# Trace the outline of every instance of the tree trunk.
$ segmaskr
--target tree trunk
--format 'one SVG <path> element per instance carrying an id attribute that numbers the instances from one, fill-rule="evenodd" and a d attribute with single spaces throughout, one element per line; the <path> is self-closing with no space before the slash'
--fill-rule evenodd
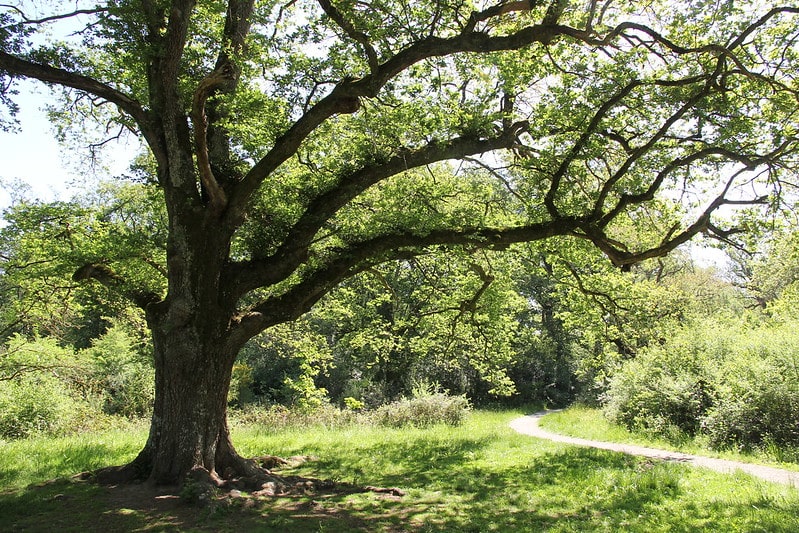
<path id="1" fill-rule="evenodd" d="M 227 395 L 234 354 L 224 354 L 209 335 L 193 335 L 188 331 L 172 331 L 162 326 L 160 331 L 153 330 L 155 355 L 156 393 L 150 434 L 144 451 L 150 464 L 149 479 L 160 484 L 172 484 L 180 481 L 193 468 L 202 467 L 213 475 L 217 475 L 217 452 L 225 453 L 229 440 L 226 416 Z"/>
<path id="2" fill-rule="evenodd" d="M 200 469 L 205 470 L 218 486 L 226 479 L 257 476 L 264 473 L 251 461 L 246 461 L 237 454 L 231 442 L 227 421 L 227 398 L 233 366 L 238 348 L 229 342 L 229 328 L 234 305 L 226 299 L 224 289 L 221 285 L 221 273 L 228 255 L 229 239 L 213 221 L 197 217 L 172 230 L 168 249 L 169 291 L 166 299 L 147 308 L 147 320 L 153 337 L 155 376 L 155 398 L 150 431 L 146 445 L 134 462 L 125 467 L 126 475 L 164 485 L 178 485 L 184 482 L 188 473 Z"/>

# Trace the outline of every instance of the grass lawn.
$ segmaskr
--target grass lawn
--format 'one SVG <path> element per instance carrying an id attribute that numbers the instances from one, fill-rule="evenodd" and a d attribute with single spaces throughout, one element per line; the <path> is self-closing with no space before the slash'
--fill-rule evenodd
<path id="1" fill-rule="evenodd" d="M 40 439 L 0 444 L 0 531 L 136 531 L 413 532 L 664 531 L 799 531 L 799 490 L 758 481 L 743 475 L 731 475 L 543 441 L 514 433 L 507 425 L 520 411 L 476 411 L 460 428 L 441 426 L 426 430 L 361 427 L 330 429 L 318 427 L 284 430 L 274 433 L 255 426 L 237 430 L 233 437 L 243 455 L 311 455 L 317 459 L 284 473 L 374 486 L 402 488 L 404 496 L 368 492 L 355 494 L 321 493 L 279 498 L 221 498 L 216 505 L 201 509 L 184 506 L 177 498 L 145 486 L 103 487 L 68 479 L 51 482 L 47 480 L 106 464 L 118 464 L 132 458 L 147 436 L 144 429 L 62 439 Z"/>

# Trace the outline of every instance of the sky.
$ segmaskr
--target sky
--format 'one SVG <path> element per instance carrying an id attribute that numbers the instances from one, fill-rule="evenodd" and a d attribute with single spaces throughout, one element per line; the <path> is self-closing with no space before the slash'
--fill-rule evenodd
<path id="1" fill-rule="evenodd" d="M 98 178 L 118 175 L 125 171 L 138 150 L 137 146 L 120 143 L 109 145 L 105 151 L 106 169 L 97 169 L 93 176 L 88 165 L 78 163 L 89 160 L 89 148 L 83 152 L 63 147 L 57 142 L 54 130 L 43 108 L 54 99 L 42 83 L 31 81 L 17 81 L 14 86 L 20 93 L 12 98 L 21 107 L 17 117 L 20 125 L 15 132 L 0 132 L 0 213 L 11 204 L 7 182 L 20 181 L 30 186 L 30 196 L 46 201 L 60 199 L 69 200 L 78 189 L 79 182 L 90 185 Z M 85 0 L 16 0 L 11 2 L 23 9 L 30 18 L 52 13 L 53 8 L 60 8 L 65 12 L 93 6 Z M 46 25 L 42 39 L 68 39 L 72 31 L 81 25 L 81 16 L 77 20 L 67 19 Z M 40 37 L 32 37 L 36 42 Z"/>
<path id="2" fill-rule="evenodd" d="M 28 185 L 32 197 L 44 200 L 69 199 L 79 188 L 80 183 L 92 184 L 95 178 L 116 176 L 125 171 L 130 161 L 136 154 L 136 148 L 124 143 L 114 143 L 109 146 L 105 160 L 107 169 L 98 169 L 93 177 L 87 165 L 79 165 L 81 158 L 89 159 L 89 151 L 87 147 L 84 155 L 61 146 L 56 139 L 54 128 L 50 123 L 44 108 L 52 99 L 46 88 L 39 88 L 35 82 L 23 82 L 18 84 L 19 94 L 15 100 L 21 108 L 17 116 L 20 125 L 16 132 L 0 132 L 0 185 L 0 210 L 7 208 L 11 202 L 11 197 L 5 183 L 19 181 Z"/>

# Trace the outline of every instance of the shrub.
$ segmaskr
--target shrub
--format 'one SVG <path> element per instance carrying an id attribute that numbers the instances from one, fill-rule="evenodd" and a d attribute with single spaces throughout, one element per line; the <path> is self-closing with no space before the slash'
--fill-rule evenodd
<path id="1" fill-rule="evenodd" d="M 702 418 L 712 404 L 713 386 L 708 379 L 702 364 L 703 355 L 693 346 L 677 343 L 664 346 L 657 346 L 642 352 L 637 359 L 627 362 L 610 381 L 610 386 L 603 399 L 605 414 L 611 421 L 632 430 L 642 431 L 674 440 L 681 440 L 684 435 L 694 435 L 700 430 Z"/>
<path id="2" fill-rule="evenodd" d="M 123 326 L 116 324 L 101 337 L 95 340 L 90 348 L 84 350 L 93 363 L 94 367 L 93 377 L 97 391 L 103 397 L 103 410 L 108 414 L 120 415 L 128 417 L 139 417 L 147 415 L 151 409 L 154 398 L 154 369 L 150 359 L 139 350 L 134 336 Z"/>
<path id="3" fill-rule="evenodd" d="M 683 329 L 663 345 L 644 349 L 635 360 L 626 362 L 613 379 L 605 398 L 604 410 L 610 420 L 634 430 L 642 430 L 662 437 L 679 439 L 681 433 L 691 435 L 699 433 L 707 436 L 709 444 L 714 448 L 799 447 L 799 333 L 789 324 L 774 324 L 741 330 L 738 324 L 706 324 Z"/>
<path id="4" fill-rule="evenodd" d="M 703 422 L 703 426 L 712 446 L 719 448 L 731 447 L 746 448 L 768 446 L 779 446 L 794 447 L 799 446 L 799 377 L 797 373 L 796 359 L 799 354 L 799 341 L 794 333 L 774 328 L 765 329 L 757 336 L 750 336 L 739 341 L 737 349 L 717 371 L 717 405 L 709 411 Z"/>
<path id="5" fill-rule="evenodd" d="M 90 405 L 75 397 L 73 393 L 57 379 L 46 375 L 30 376 L 14 381 L 0 382 L 0 437 L 7 439 L 21 439 L 37 434 L 64 435 L 81 426 L 81 421 L 90 416 Z"/>
<path id="6" fill-rule="evenodd" d="M 54 339 L 37 339 L 30 341 L 18 335 L 11 338 L 0 357 L 0 437 L 7 439 L 19 439 L 38 433 L 61 435 L 79 429 L 94 416 L 91 396 L 84 389 L 87 366 L 73 351 L 59 346 Z"/>
<path id="7" fill-rule="evenodd" d="M 463 422 L 470 408 L 469 402 L 465 396 L 451 396 L 441 393 L 433 393 L 409 399 L 400 400 L 380 407 L 373 414 L 373 418 L 377 424 L 395 428 L 409 426 L 422 428 L 441 423 L 455 426 Z"/>

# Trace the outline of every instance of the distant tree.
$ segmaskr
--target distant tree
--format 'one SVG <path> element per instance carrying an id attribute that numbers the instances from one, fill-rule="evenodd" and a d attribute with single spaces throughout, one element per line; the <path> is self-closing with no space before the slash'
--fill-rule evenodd
<path id="1" fill-rule="evenodd" d="M 0 229 L 0 297 L 2 301 L 0 316 L 0 338 L 18 333 L 28 337 L 51 336 L 78 349 L 86 348 L 110 326 L 112 317 L 125 315 L 132 302 L 124 296 L 146 287 L 150 290 L 161 290 L 165 282 L 159 274 L 166 248 L 166 218 L 161 205 L 155 201 L 154 188 L 135 184 L 107 183 L 75 200 L 46 203 L 20 197 L 4 213 L 5 226 Z M 101 278 L 117 290 L 109 291 L 100 285 L 81 283 L 79 277 Z M 82 265 L 76 274 L 74 265 Z"/>
<path id="2" fill-rule="evenodd" d="M 731 262 L 731 272 L 734 283 L 742 289 L 748 298 L 754 302 L 754 306 L 764 310 L 781 297 L 784 291 L 789 290 L 799 282 L 799 234 L 792 223 L 786 218 L 783 223 L 760 233 L 760 238 L 751 244 L 750 249 L 732 250 L 730 254 Z"/>
<path id="3" fill-rule="evenodd" d="M 236 453 L 225 421 L 228 390 L 236 354 L 249 339 L 272 326 L 298 318 L 341 281 L 388 261 L 414 258 L 431 247 L 502 248 L 515 243 L 569 237 L 591 242 L 620 269 L 669 252 L 701 231 L 728 240 L 735 232 L 713 220 L 720 206 L 766 203 L 768 199 L 751 183 L 779 184 L 796 162 L 797 6 L 771 7 L 736 2 L 638 3 L 547 1 L 447 2 L 436 1 L 286 2 L 163 0 L 113 0 L 86 7 L 68 2 L 48 2 L 41 13 L 28 12 L 26 3 L 5 4 L 0 15 L 0 98 L 13 114 L 15 80 L 28 77 L 64 90 L 66 119 L 97 120 L 113 135 L 126 130 L 143 140 L 150 152 L 167 217 L 168 236 L 162 269 L 166 288 L 125 278 L 110 255 L 92 259 L 75 271 L 75 279 L 93 279 L 121 292 L 145 310 L 155 352 L 155 398 L 150 437 L 135 461 L 117 472 L 120 478 L 147 478 L 158 483 L 179 483 L 190 470 L 204 470 L 219 484 L 231 477 L 265 478 L 265 473 Z M 645 224 L 652 201 L 676 205 L 680 195 L 695 202 L 642 240 L 629 233 L 629 219 Z M 65 24 L 69 39 L 44 43 L 38 32 Z"/>

